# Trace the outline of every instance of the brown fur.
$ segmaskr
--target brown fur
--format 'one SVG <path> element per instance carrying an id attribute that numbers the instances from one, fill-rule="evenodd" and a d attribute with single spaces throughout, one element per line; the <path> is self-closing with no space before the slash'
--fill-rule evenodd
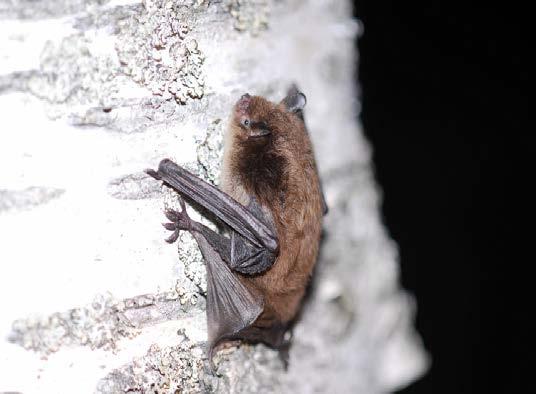
<path id="1" fill-rule="evenodd" d="M 221 188 L 246 206 L 250 196 L 255 196 L 264 209 L 268 210 L 272 213 L 280 246 L 279 255 L 272 267 L 261 275 L 250 277 L 243 277 L 246 284 L 264 295 L 265 309 L 254 325 L 267 327 L 277 324 L 286 324 L 294 318 L 298 310 L 317 257 L 321 232 L 322 210 L 322 201 L 320 185 L 310 140 L 302 120 L 296 114 L 288 112 L 283 104 L 277 105 L 257 96 L 252 96 L 246 106 L 237 104 L 226 136 Z M 262 121 L 272 133 L 268 136 L 251 138 L 249 129 L 240 124 L 244 117 L 249 118 L 254 125 Z"/>

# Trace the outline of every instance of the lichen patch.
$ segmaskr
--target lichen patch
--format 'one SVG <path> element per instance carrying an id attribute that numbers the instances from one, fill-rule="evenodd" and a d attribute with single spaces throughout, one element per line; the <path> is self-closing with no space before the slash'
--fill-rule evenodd
<path id="1" fill-rule="evenodd" d="M 184 104 L 190 99 L 198 99 L 204 96 L 205 85 L 202 67 L 204 60 L 204 56 L 195 38 L 190 34 L 195 24 L 195 13 L 192 8 L 175 2 L 165 1 L 145 1 L 140 12 L 119 23 L 120 31 L 116 45 L 116 49 L 121 65 L 121 71 L 130 76 L 136 82 L 148 88 L 153 95 L 160 96 L 165 100 L 174 100 L 180 104 Z"/>

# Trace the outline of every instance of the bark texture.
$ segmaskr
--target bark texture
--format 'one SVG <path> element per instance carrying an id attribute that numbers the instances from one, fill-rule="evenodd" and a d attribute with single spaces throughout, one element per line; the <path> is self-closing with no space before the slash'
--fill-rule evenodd
<path id="1" fill-rule="evenodd" d="M 399 285 L 397 249 L 380 221 L 380 195 L 372 174 L 371 151 L 357 120 L 359 105 L 354 81 L 356 60 L 355 41 L 361 25 L 351 17 L 350 1 L 312 0 L 137 1 L 133 0 L 19 1 L 0 0 L 0 101 L 2 129 L 0 138 L 0 295 L 2 302 L 0 354 L 0 390 L 28 393 L 215 392 L 249 393 L 390 392 L 425 372 L 428 360 L 413 327 L 414 301 Z M 308 96 L 306 119 L 313 141 L 330 211 L 326 219 L 321 255 L 309 296 L 295 331 L 288 372 L 284 371 L 276 353 L 261 345 L 232 346 L 216 355 L 217 375 L 210 374 L 206 364 L 205 267 L 194 241 L 187 233 L 180 236 L 178 250 L 162 242 L 166 232 L 161 226 L 163 206 L 176 206 L 175 195 L 142 173 L 146 167 L 155 167 L 161 158 L 170 157 L 216 185 L 219 178 L 223 134 L 231 106 L 244 92 L 280 99 L 291 82 L 296 82 Z"/>

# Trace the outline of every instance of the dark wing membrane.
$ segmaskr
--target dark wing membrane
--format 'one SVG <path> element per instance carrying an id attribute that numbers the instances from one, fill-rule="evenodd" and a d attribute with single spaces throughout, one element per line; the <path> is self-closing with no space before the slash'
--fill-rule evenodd
<path id="1" fill-rule="evenodd" d="M 246 239 L 236 232 L 231 232 L 231 268 L 235 271 L 245 274 L 252 275 L 260 273 L 265 271 L 271 267 L 277 257 L 275 253 L 262 247 L 258 247 L 249 243 Z M 268 228 L 275 234 L 276 232 L 275 227 L 271 213 L 263 210 L 254 196 L 250 196 L 250 200 L 247 209 L 252 215 L 267 224 Z"/>
<path id="2" fill-rule="evenodd" d="M 216 345 L 223 339 L 233 337 L 242 330 L 251 325 L 263 311 L 263 301 L 261 297 L 251 292 L 230 269 L 204 237 L 198 233 L 193 233 L 206 262 L 207 272 L 207 312 L 208 338 L 211 352 Z"/>

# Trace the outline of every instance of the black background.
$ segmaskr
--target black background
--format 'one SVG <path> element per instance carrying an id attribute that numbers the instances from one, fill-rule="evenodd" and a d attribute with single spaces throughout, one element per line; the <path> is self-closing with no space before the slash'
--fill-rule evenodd
<path id="1" fill-rule="evenodd" d="M 523 369 L 527 364 L 523 357 L 530 355 L 522 334 L 529 331 L 526 315 L 531 312 L 517 307 L 527 295 L 523 286 L 523 268 L 535 258 L 514 258 L 514 251 L 520 247 L 510 242 L 517 234 L 512 218 L 517 216 L 527 186 L 513 181 L 520 170 L 517 159 L 525 157 L 529 149 L 528 136 L 535 131 L 528 126 L 528 67 L 526 59 L 535 49 L 528 43 L 530 12 L 504 4 L 487 4 L 480 6 L 433 0 L 421 4 L 397 1 L 355 1 L 355 15 L 364 23 L 364 35 L 357 41 L 360 54 L 358 79 L 362 90 L 361 122 L 374 148 L 374 161 L 377 178 L 384 192 L 383 215 L 391 235 L 400 244 L 403 285 L 416 296 L 418 303 L 417 327 L 432 358 L 432 368 L 426 376 L 403 391 L 407 393 L 461 393 L 522 392 Z"/>

